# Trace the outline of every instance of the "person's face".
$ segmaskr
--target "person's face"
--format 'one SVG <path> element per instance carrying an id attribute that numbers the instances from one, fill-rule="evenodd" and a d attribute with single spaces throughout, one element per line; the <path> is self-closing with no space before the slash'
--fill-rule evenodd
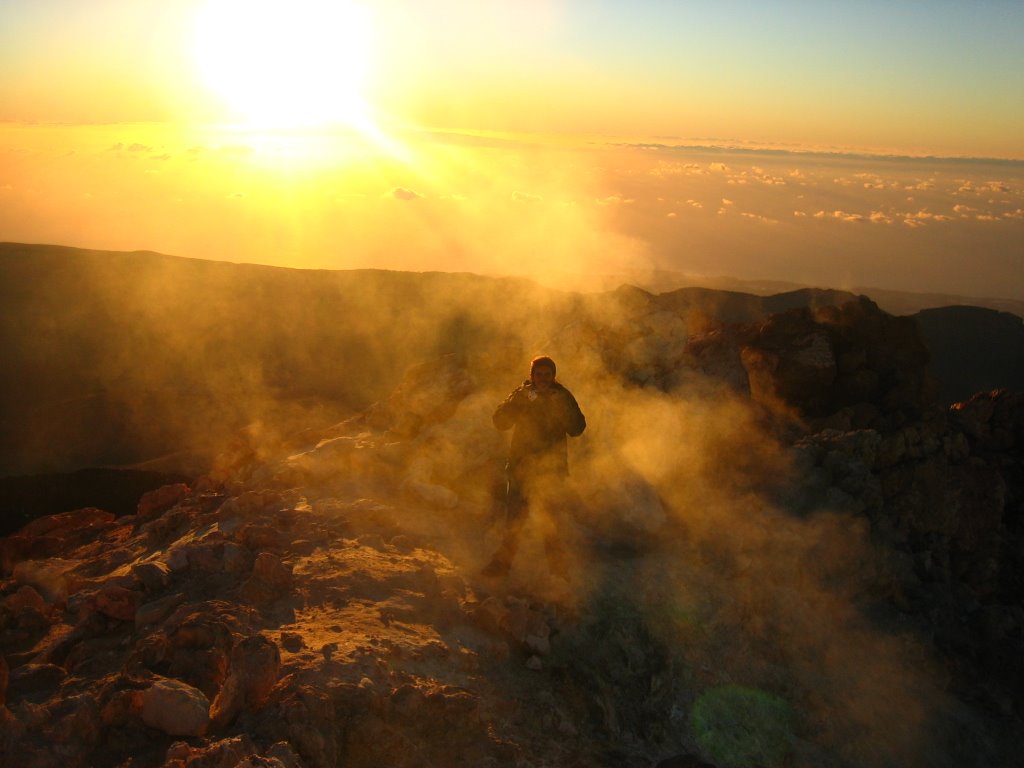
<path id="1" fill-rule="evenodd" d="M 548 366 L 536 366 L 531 373 L 531 380 L 534 387 L 538 390 L 542 392 L 549 389 L 554 381 L 555 375 L 553 371 Z"/>

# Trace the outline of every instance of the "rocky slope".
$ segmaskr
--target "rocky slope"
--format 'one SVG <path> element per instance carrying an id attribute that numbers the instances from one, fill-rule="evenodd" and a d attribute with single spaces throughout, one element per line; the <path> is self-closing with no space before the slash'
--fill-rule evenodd
<path id="1" fill-rule="evenodd" d="M 534 346 L 552 353 L 588 417 L 589 429 L 572 447 L 573 478 L 549 517 L 537 509 L 510 577 L 488 582 L 478 574 L 502 532 L 495 504 L 505 443 L 490 425 L 490 412 L 517 380 L 506 368 L 507 352 L 443 357 L 410 369 L 388 397 L 329 428 L 282 438 L 251 431 L 204 476 L 144 495 L 132 516 L 88 508 L 38 519 L 0 542 L 0 746 L 3 764 L 31 766 L 653 766 L 1012 766 L 1024 747 L 1024 583 L 1024 404 L 1019 393 L 984 393 L 947 411 L 931 405 L 925 349 L 912 320 L 888 316 L 866 300 L 815 309 L 801 308 L 749 324 L 704 329 L 640 292 L 619 296 L 629 313 L 583 312 Z M 568 580 L 549 572 L 540 533 L 557 524 L 569 546 Z"/>

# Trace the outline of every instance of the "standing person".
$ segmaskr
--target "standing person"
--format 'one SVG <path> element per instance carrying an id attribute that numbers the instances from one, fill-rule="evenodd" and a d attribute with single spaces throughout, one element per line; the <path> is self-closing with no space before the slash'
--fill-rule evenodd
<path id="1" fill-rule="evenodd" d="M 518 540 L 531 503 L 542 506 L 563 483 L 568 474 L 567 436 L 579 436 L 586 429 L 586 420 L 571 392 L 556 380 L 556 365 L 550 357 L 540 356 L 531 361 L 530 378 L 514 390 L 498 407 L 492 418 L 495 427 L 502 431 L 513 429 L 507 465 L 506 528 L 502 544 L 482 572 L 486 576 L 496 577 L 508 574 L 518 546 Z M 545 520 L 545 547 L 550 569 L 561 575 L 565 574 L 562 543 L 550 521 Z"/>

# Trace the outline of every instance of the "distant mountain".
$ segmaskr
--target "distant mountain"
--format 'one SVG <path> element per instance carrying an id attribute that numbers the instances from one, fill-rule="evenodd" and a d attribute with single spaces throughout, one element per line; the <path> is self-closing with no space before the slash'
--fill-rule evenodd
<path id="1" fill-rule="evenodd" d="M 951 306 L 920 311 L 913 316 L 919 327 L 931 354 L 930 372 L 939 386 L 938 396 L 943 403 L 952 403 L 965 400 L 978 392 L 1001 388 L 1024 391 L 1024 320 L 1016 315 L 984 308 L 965 306 Z"/>
<path id="2" fill-rule="evenodd" d="M 721 276 L 693 275 L 673 270 L 652 270 L 604 274 L 577 275 L 554 272 L 537 278 L 543 284 L 564 289 L 588 292 L 599 292 L 612 290 L 623 284 L 630 284 L 655 294 L 674 292 L 687 288 L 699 288 L 705 290 L 762 296 L 796 293 L 805 290 L 822 290 L 810 286 L 784 281 L 750 280 Z M 895 315 L 911 315 L 924 309 L 951 306 L 976 306 L 1014 314 L 1024 317 L 1024 301 L 1004 298 L 966 296 L 955 294 L 925 293 L 858 286 L 845 289 L 851 295 L 865 295 L 885 311 Z"/>
<path id="3" fill-rule="evenodd" d="M 54 246 L 0 243 L 0 299 L 5 307 L 0 335 L 8 375 L 0 383 L 0 476 L 61 472 L 92 466 L 117 466 L 176 473 L 207 465 L 245 430 L 288 435 L 338 422 L 396 387 L 407 368 L 453 353 L 472 360 L 478 375 L 504 381 L 563 329 L 585 321 L 605 335 L 674 334 L 674 341 L 731 323 L 751 323 L 790 309 L 836 306 L 857 298 L 844 291 L 803 288 L 767 295 L 691 286 L 657 294 L 628 284 L 600 293 L 579 293 L 545 287 L 526 279 L 447 273 L 300 270 L 190 259 L 147 252 L 102 252 Z M 982 310 L 946 326 L 943 313 L 922 313 L 919 321 L 932 353 L 943 399 L 960 398 L 994 386 L 1019 386 L 1019 319 Z"/>
<path id="4" fill-rule="evenodd" d="M 859 293 L 868 296 L 887 312 L 897 315 L 911 315 L 923 310 L 951 306 L 981 307 L 998 312 L 1010 313 L 1024 318 L 1024 301 L 989 297 L 969 297 L 952 294 L 920 293 L 892 291 L 875 288 L 864 287 L 854 289 Z"/>

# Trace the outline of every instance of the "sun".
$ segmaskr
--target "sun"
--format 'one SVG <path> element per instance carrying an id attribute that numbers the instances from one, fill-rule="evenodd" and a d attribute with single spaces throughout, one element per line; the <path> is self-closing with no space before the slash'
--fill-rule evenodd
<path id="1" fill-rule="evenodd" d="M 204 84 L 220 99 L 236 119 L 259 126 L 278 127 L 342 125 L 370 132 L 374 123 L 365 97 L 371 54 L 371 24 L 366 8 L 348 0 L 208 0 L 195 17 L 194 60 Z"/>

